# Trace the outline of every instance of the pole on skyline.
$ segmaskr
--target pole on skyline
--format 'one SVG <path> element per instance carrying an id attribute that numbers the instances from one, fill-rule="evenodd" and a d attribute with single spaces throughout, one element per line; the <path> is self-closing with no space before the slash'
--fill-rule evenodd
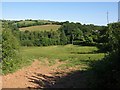
<path id="1" fill-rule="evenodd" d="M 120 22 L 120 0 L 118 3 L 118 22 Z"/>
<path id="2" fill-rule="evenodd" d="M 107 24 L 109 24 L 109 12 L 107 10 Z"/>

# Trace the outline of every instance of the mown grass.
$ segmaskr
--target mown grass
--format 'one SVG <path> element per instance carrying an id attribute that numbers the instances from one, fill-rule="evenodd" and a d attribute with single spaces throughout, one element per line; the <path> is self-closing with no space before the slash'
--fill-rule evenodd
<path id="1" fill-rule="evenodd" d="M 28 27 L 20 28 L 20 31 L 26 31 L 24 30 L 33 31 L 48 31 L 53 30 L 54 31 L 58 30 L 58 27 L 59 29 L 61 25 L 39 25 L 37 26 L 32 26 Z"/>
<path id="2" fill-rule="evenodd" d="M 21 51 L 24 56 L 27 57 L 32 60 L 32 59 L 36 59 L 43 60 L 43 58 L 48 58 L 46 59 L 50 61 L 48 62 L 54 63 L 55 61 L 55 59 L 59 59 L 59 61 L 64 61 L 67 63 L 61 66 L 66 67 L 73 67 L 77 65 L 83 65 L 83 66 L 92 61 L 98 60 L 104 57 L 105 54 L 103 53 L 96 53 L 98 49 L 96 47 L 82 46 L 68 45 L 64 45 L 66 46 L 56 46 L 40 47 L 22 47 Z"/>

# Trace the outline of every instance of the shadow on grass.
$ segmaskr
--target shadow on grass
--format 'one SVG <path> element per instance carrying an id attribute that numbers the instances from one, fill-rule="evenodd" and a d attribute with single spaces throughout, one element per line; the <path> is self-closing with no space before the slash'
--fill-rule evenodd
<path id="1" fill-rule="evenodd" d="M 69 52 L 72 54 L 96 54 L 101 53 L 105 53 L 105 52 L 98 50 L 93 50 L 95 51 L 85 52 Z"/>

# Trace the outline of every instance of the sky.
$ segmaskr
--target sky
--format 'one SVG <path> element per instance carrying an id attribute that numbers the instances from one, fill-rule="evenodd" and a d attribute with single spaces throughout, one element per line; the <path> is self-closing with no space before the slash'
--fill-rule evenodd
<path id="1" fill-rule="evenodd" d="M 3 2 L 116 2 L 120 1 L 120 0 L 0 0 Z"/>
<path id="2" fill-rule="evenodd" d="M 107 11 L 109 12 L 108 17 L 109 15 L 109 22 L 116 22 L 118 19 L 118 3 L 116 2 L 2 2 L 2 19 L 16 20 L 27 19 L 36 19 L 47 20 L 62 21 L 79 22 L 83 24 L 89 24 L 102 25 L 106 25 L 107 23 Z"/>

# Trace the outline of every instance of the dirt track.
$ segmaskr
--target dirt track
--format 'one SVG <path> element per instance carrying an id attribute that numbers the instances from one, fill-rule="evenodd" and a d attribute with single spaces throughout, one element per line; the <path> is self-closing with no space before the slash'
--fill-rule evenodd
<path id="1" fill-rule="evenodd" d="M 37 74 L 41 75 L 41 79 L 45 79 L 44 75 L 45 76 L 52 77 L 52 72 L 53 74 L 56 70 L 58 66 L 62 64 L 61 62 L 57 62 L 56 64 L 52 66 L 48 66 L 47 64 L 41 64 L 40 61 L 36 60 L 32 63 L 33 64 L 25 68 L 23 68 L 12 74 L 8 74 L 8 75 L 2 77 L 2 79 L 3 83 L 2 88 L 34 88 L 38 87 L 42 88 L 43 87 L 42 82 L 38 82 L 34 83 L 35 79 L 39 79 L 37 77 Z M 39 84 L 37 83 L 41 83 L 41 87 Z M 40 79 L 40 76 L 39 77 Z"/>
<path id="2" fill-rule="evenodd" d="M 30 66 L 23 68 L 12 74 L 10 74 L 3 76 L 2 81 L 3 79 L 3 83 L 2 88 L 38 88 L 36 89 L 41 88 L 75 88 L 77 87 L 82 88 L 86 88 L 87 86 L 87 84 L 86 84 L 88 81 L 86 77 L 86 72 L 78 70 L 77 68 L 76 70 L 76 67 L 64 69 L 57 68 L 61 65 L 66 63 L 62 62 L 59 62 L 59 60 L 56 60 L 56 63 L 53 65 L 49 66 L 48 63 L 49 62 L 45 62 L 44 64 L 37 60 L 35 60 Z M 45 61 L 47 61 L 46 59 Z"/>

